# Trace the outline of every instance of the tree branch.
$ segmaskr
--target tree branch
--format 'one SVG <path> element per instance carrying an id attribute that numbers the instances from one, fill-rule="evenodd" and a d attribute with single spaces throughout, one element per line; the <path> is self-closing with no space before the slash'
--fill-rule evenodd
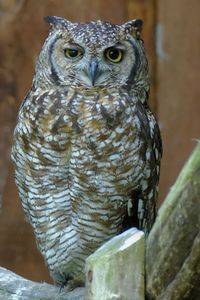
<path id="1" fill-rule="evenodd" d="M 10 271 L 0 267 L 0 300 L 14 300 L 12 299 L 21 300 L 50 300 L 54 299 L 59 300 L 84 300 L 84 288 L 78 288 L 69 293 L 61 292 L 59 288 L 55 286 L 45 283 L 39 283 L 28 280 Z"/>
<path id="2" fill-rule="evenodd" d="M 200 145 L 199 143 L 185 165 L 176 182 L 170 191 L 159 211 L 158 216 L 147 241 L 146 262 L 147 291 L 148 299 L 154 299 L 175 300 L 186 299 L 190 300 L 195 299 L 200 299 Z"/>

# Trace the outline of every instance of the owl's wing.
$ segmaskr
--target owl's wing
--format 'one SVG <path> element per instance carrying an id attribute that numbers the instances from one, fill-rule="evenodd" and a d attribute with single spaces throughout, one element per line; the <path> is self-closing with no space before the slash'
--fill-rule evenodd
<path id="1" fill-rule="evenodd" d="M 143 189 L 142 187 L 142 192 L 144 204 L 144 213 L 143 218 L 141 221 L 141 226 L 147 234 L 151 229 L 156 217 L 156 204 L 158 193 L 159 185 L 160 169 L 160 165 L 162 154 L 162 143 L 160 131 L 158 124 L 153 114 L 150 110 L 146 104 L 145 110 L 146 108 L 146 114 L 148 122 L 149 132 L 148 142 L 148 146 L 146 154 L 146 167 L 144 173 L 144 182 L 148 181 L 147 182 L 147 186 Z M 140 208 L 138 207 L 138 213 Z"/>
<path id="2" fill-rule="evenodd" d="M 47 92 L 41 91 L 30 91 L 20 108 L 18 122 L 14 132 L 14 136 L 12 152 L 12 156 L 15 166 L 16 181 L 23 208 L 35 231 L 39 240 L 44 238 L 48 239 L 47 231 L 57 234 L 54 230 L 57 226 L 62 232 L 62 227 L 66 228 L 70 221 L 70 214 L 69 179 L 69 161 L 71 148 L 70 147 L 70 129 L 67 124 L 66 109 L 61 104 L 65 96 L 57 91 L 53 92 Z"/>
<path id="3" fill-rule="evenodd" d="M 160 172 L 160 162 L 162 155 L 162 144 L 160 130 L 156 120 L 153 114 L 148 107 L 146 103 L 144 104 L 138 101 L 137 108 L 137 115 L 140 119 L 141 127 L 140 135 L 143 142 L 139 155 L 144 164 L 143 174 L 143 178 L 137 188 L 132 191 L 132 201 L 131 214 L 130 216 L 126 216 L 124 224 L 125 228 L 133 226 L 137 227 L 142 230 L 144 230 L 146 234 L 148 234 L 155 220 L 156 214 L 156 203 L 158 191 L 159 178 Z"/>

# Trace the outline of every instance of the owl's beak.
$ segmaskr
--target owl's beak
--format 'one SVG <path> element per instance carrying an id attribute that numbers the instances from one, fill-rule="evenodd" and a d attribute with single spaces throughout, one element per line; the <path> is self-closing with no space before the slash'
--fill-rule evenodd
<path id="1" fill-rule="evenodd" d="M 97 78 L 97 76 L 99 72 L 98 66 L 98 62 L 97 58 L 93 58 L 90 63 L 89 66 L 89 71 L 88 69 L 89 73 L 88 71 L 89 79 L 90 79 L 93 86 L 95 85 L 95 82 Z"/>

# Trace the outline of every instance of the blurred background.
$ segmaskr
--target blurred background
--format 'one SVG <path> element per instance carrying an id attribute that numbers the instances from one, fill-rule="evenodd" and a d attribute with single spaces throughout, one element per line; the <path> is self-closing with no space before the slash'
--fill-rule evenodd
<path id="1" fill-rule="evenodd" d="M 2 201 L 2 206 L 0 214 L 0 265 L 32 280 L 51 282 L 42 258 L 38 252 L 30 225 L 26 223 L 16 190 L 12 164 L 10 160 L 10 146 L 12 142 L 12 134 L 16 119 L 18 109 L 21 102 L 31 85 L 35 62 L 48 30 L 48 25 L 42 20 L 45 15 L 55 15 L 65 17 L 72 21 L 85 21 L 103 19 L 115 23 L 122 23 L 131 19 L 140 18 L 144 20 L 143 37 L 149 61 L 151 78 L 151 88 L 150 105 L 157 117 L 161 130 L 163 141 L 164 153 L 162 163 L 159 200 L 160 205 L 176 178 L 185 161 L 195 146 L 196 141 L 200 136 L 200 19 L 199 15 L 200 9 L 200 0 L 194 0 L 145 0 L 42 0 L 0 0 L 0 197 Z"/>

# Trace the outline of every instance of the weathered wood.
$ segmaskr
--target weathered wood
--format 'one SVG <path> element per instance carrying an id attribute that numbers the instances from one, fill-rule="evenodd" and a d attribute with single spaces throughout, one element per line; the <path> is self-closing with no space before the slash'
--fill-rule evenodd
<path id="1" fill-rule="evenodd" d="M 63 292 L 57 287 L 49 284 L 43 283 L 37 283 L 23 278 L 10 271 L 0 267 L 0 300 L 39 300 L 53 300 L 51 299 L 60 300 L 84 300 L 84 288 L 78 288 L 68 293 Z"/>
<path id="2" fill-rule="evenodd" d="M 86 264 L 86 299 L 89 300 L 134 300 L 144 300 L 144 233 L 134 228 L 133 228 L 115 237 L 106 243 L 87 259 Z"/>
<path id="3" fill-rule="evenodd" d="M 8 169 L 10 153 L 10 148 L 13 130 L 13 126 L 16 114 L 16 107 L 15 103 L 16 97 L 16 88 L 15 73 L 14 69 L 15 63 L 16 47 L 10 45 L 16 45 L 15 33 L 12 27 L 12 23 L 14 19 L 15 12 L 18 11 L 21 4 L 21 0 L 19 1 L 0 1 L 0 45 L 1 43 L 0 52 L 0 209 L 1 207 L 1 201 L 5 186 L 8 173 Z"/>
<path id="4" fill-rule="evenodd" d="M 200 299 L 200 145 L 199 142 L 196 148 L 185 165 L 176 182 L 172 188 L 159 211 L 157 219 L 150 234 L 147 242 L 146 261 L 147 289 L 148 299 L 180 300 L 181 299 L 195 300 Z"/>
<path id="5" fill-rule="evenodd" d="M 194 147 L 194 138 L 199 138 L 200 134 L 199 118 L 200 106 L 200 88 L 199 79 L 200 61 L 199 57 L 200 49 L 200 19 L 199 15 L 200 7 L 200 0 L 194 0 L 190 1 L 186 0 L 157 0 L 157 8 L 156 15 L 157 19 L 156 30 L 157 69 L 156 67 L 157 89 L 156 95 L 158 100 L 157 109 L 157 114 L 161 129 L 164 151 L 162 161 L 162 168 L 160 182 L 160 200 L 164 199 L 170 187 L 176 179 L 184 163 Z"/>

